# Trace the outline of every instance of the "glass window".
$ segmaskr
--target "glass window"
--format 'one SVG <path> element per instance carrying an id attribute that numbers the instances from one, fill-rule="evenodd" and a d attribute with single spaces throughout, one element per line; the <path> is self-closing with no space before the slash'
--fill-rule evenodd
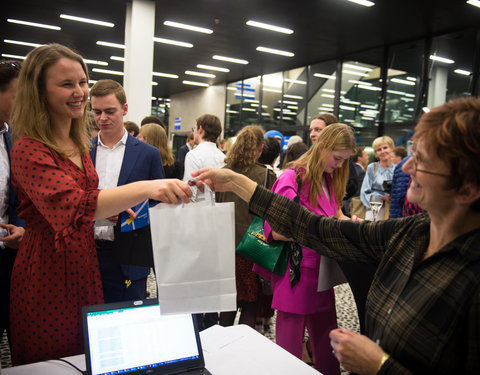
<path id="1" fill-rule="evenodd" d="M 281 100 L 282 96 L 283 76 L 282 72 L 270 74 L 262 76 L 263 89 L 262 87 L 262 114 L 261 121 L 263 126 L 267 131 L 271 129 L 277 129 L 280 124 L 282 115 Z"/>
<path id="2" fill-rule="evenodd" d="M 225 118 L 224 137 L 227 138 L 233 136 L 241 127 L 241 118 L 242 96 L 242 81 L 238 81 L 227 84 L 226 97 L 226 109 Z"/>
<path id="3" fill-rule="evenodd" d="M 358 144 L 364 146 L 369 146 L 378 134 L 379 102 L 381 91 L 381 69 L 379 66 L 357 61 L 347 60 L 342 65 L 342 76 L 339 111 L 339 121 L 350 125 L 354 127 Z"/>
<path id="4" fill-rule="evenodd" d="M 336 61 L 329 61 L 310 66 L 309 77 L 308 108 L 306 126 L 308 127 L 312 119 L 320 113 L 334 113 L 335 82 L 336 82 Z"/>
<path id="5" fill-rule="evenodd" d="M 259 121 L 260 90 L 260 76 L 250 78 L 243 81 L 243 102 L 241 116 L 241 121 L 242 127 L 252 124 L 257 124 Z"/>
<path id="6" fill-rule="evenodd" d="M 304 110 L 306 101 L 307 79 L 307 74 L 305 66 L 300 68 L 294 69 L 284 72 L 283 85 L 282 117 L 282 126 L 289 125 L 291 126 L 304 124 Z"/>
<path id="7" fill-rule="evenodd" d="M 425 51 L 425 42 L 422 40 L 391 46 L 389 50 L 388 68 L 387 75 L 387 86 L 385 110 L 385 121 L 384 128 L 385 134 L 391 137 L 397 146 L 406 146 L 408 140 L 413 134 L 413 130 L 419 115 L 423 112 L 420 103 L 422 71 Z"/>
<path id="8" fill-rule="evenodd" d="M 475 36 L 473 31 L 463 31 L 437 37 L 432 40 L 432 49 L 429 62 L 429 78 L 428 107 L 432 108 L 454 98 L 471 94 L 472 74 L 475 49 Z"/>
<path id="9" fill-rule="evenodd" d="M 170 104 L 170 99 L 168 98 L 156 98 L 152 97 L 152 101 L 151 114 L 156 116 L 160 118 L 162 120 L 164 124 L 168 124 L 169 122 Z M 167 132 L 168 130 L 168 125 L 167 127 Z"/>

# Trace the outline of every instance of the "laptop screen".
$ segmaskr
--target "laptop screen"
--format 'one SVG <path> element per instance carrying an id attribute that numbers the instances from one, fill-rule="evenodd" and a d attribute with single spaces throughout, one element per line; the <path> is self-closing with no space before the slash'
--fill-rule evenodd
<path id="1" fill-rule="evenodd" d="M 196 322 L 191 314 L 169 315 L 160 315 L 160 309 L 157 300 L 146 300 L 84 307 L 83 313 L 87 370 L 92 375 L 138 374 L 151 373 L 168 374 L 171 370 L 186 369 L 204 366 L 203 357 Z"/>

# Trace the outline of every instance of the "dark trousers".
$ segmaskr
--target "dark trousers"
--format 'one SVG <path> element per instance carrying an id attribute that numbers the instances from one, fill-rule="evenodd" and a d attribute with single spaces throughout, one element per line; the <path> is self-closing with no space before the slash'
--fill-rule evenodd
<path id="1" fill-rule="evenodd" d="M 17 251 L 18 250 L 5 247 L 7 248 L 0 249 L 0 339 L 3 335 L 3 333 L 6 329 L 10 344 L 10 326 L 9 322 L 10 310 L 10 290 L 11 276 L 14 263 Z"/>
<path id="2" fill-rule="evenodd" d="M 113 241 L 107 241 L 95 240 L 96 246 L 104 296 L 105 303 L 145 299 L 146 295 L 146 285 L 147 277 L 136 280 L 129 280 L 128 275 L 126 275 L 122 269 L 122 266 L 113 261 Z"/>
<path id="3" fill-rule="evenodd" d="M 338 261 L 338 263 L 344 274 L 350 286 L 356 304 L 359 317 L 360 333 L 366 334 L 365 320 L 366 302 L 367 296 L 377 268 L 375 264 L 359 263 L 349 263 Z"/>

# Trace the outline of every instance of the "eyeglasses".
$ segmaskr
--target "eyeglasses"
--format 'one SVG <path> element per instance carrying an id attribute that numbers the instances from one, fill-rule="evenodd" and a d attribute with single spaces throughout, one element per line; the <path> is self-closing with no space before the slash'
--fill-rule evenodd
<path id="1" fill-rule="evenodd" d="M 417 172 L 421 172 L 427 174 L 439 176 L 447 178 L 451 178 L 450 177 L 449 175 L 431 171 L 426 170 L 418 168 L 417 151 L 417 145 L 415 142 L 412 144 L 411 151 L 412 159 L 414 163 L 416 173 Z"/>

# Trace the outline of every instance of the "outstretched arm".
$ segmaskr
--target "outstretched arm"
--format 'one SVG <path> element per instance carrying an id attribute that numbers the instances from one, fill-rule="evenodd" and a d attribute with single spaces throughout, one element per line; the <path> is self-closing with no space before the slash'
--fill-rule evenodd
<path id="1" fill-rule="evenodd" d="M 186 183 L 176 179 L 161 179 L 157 180 L 140 181 L 112 188 L 101 190 L 98 196 L 97 207 L 95 212 L 94 219 L 102 219 L 110 217 L 130 208 L 139 203 L 147 199 L 152 199 L 168 203 L 180 203 L 180 200 L 187 204 L 192 194 L 191 190 Z"/>
<path id="2" fill-rule="evenodd" d="M 231 191 L 248 203 L 258 184 L 245 176 L 237 173 L 225 168 L 220 169 L 214 168 L 205 168 L 207 169 L 202 169 L 192 172 L 192 176 L 196 179 L 197 188 L 203 189 L 203 184 L 207 184 L 215 192 L 222 192 Z"/>

